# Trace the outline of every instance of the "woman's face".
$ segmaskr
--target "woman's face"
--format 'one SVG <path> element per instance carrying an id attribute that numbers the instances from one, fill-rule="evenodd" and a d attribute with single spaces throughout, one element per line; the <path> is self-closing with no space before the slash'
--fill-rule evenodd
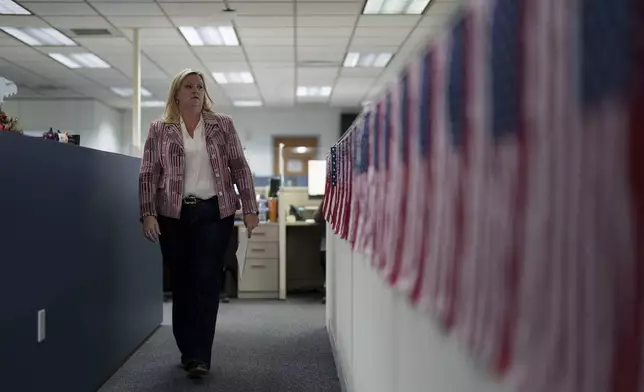
<path id="1" fill-rule="evenodd" d="M 205 96 L 204 84 L 201 77 L 196 74 L 192 74 L 185 77 L 176 95 L 179 107 L 187 109 L 202 110 Z"/>

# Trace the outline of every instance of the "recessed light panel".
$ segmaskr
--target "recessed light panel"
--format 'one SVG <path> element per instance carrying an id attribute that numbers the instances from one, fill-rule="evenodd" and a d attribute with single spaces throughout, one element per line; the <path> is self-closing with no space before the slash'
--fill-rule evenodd
<path id="1" fill-rule="evenodd" d="M 141 103 L 141 107 L 150 108 L 156 108 L 163 107 L 165 106 L 165 102 L 163 101 L 142 101 Z"/>
<path id="2" fill-rule="evenodd" d="M 122 97 L 131 97 L 133 94 L 133 89 L 131 88 L 111 87 L 111 91 L 118 95 Z M 148 97 L 152 95 L 149 91 L 144 88 L 141 88 L 141 96 L 144 97 Z"/>
<path id="3" fill-rule="evenodd" d="M 188 43 L 192 46 L 239 46 L 239 41 L 235 29 L 231 26 L 220 26 L 218 27 L 179 27 L 180 31 Z"/>
<path id="4" fill-rule="evenodd" d="M 214 79 L 220 84 L 250 84 L 254 83 L 254 78 L 250 72 L 230 72 L 226 73 L 214 72 L 212 74 Z"/>
<path id="5" fill-rule="evenodd" d="M 346 55 L 344 63 L 344 67 L 366 67 L 383 68 L 387 66 L 393 55 L 390 53 L 364 53 L 364 54 L 353 52 L 351 52 Z"/>
<path id="6" fill-rule="evenodd" d="M 431 0 L 368 0 L 363 10 L 363 14 L 422 14 L 427 7 Z"/>
<path id="7" fill-rule="evenodd" d="M 328 86 L 316 87 L 299 86 L 297 89 L 297 97 L 329 97 L 332 91 L 332 87 Z"/>
<path id="8" fill-rule="evenodd" d="M 237 107 L 258 107 L 262 106 L 262 102 L 260 101 L 236 101 L 232 104 Z"/>
<path id="9" fill-rule="evenodd" d="M 49 56 L 54 59 L 71 69 L 86 68 L 110 68 L 110 65 L 103 60 L 97 56 L 91 53 L 75 53 L 66 55 L 59 53 L 50 53 Z"/>
<path id="10" fill-rule="evenodd" d="M 72 40 L 54 28 L 26 28 L 4 27 L 0 27 L 1 30 L 28 45 L 33 46 L 76 46 L 77 44 Z"/>
<path id="11" fill-rule="evenodd" d="M 27 10 L 11 0 L 0 0 L 0 14 L 5 15 L 31 15 L 31 13 Z"/>

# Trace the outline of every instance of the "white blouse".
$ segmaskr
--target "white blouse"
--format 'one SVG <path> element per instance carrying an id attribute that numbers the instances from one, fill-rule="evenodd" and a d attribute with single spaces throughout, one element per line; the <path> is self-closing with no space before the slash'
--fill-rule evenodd
<path id="1" fill-rule="evenodd" d="M 207 148 L 205 133 L 205 128 L 203 118 L 200 118 L 199 122 L 194 131 L 194 138 L 190 136 L 182 118 L 180 122 L 184 142 L 185 160 L 185 166 L 183 187 L 183 197 L 194 196 L 201 199 L 210 199 L 216 195 L 214 178 L 211 164 Z"/>

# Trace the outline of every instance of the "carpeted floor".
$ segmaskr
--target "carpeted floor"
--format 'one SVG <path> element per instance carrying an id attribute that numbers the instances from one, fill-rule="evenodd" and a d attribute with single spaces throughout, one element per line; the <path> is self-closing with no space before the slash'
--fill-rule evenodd
<path id="1" fill-rule="evenodd" d="M 189 380 L 183 370 L 178 366 L 179 354 L 169 325 L 162 326 L 98 392 L 181 392 L 185 391 L 268 392 L 340 392 L 340 386 L 325 325 L 324 306 L 314 300 L 298 299 L 285 302 L 271 301 L 236 301 L 221 305 L 213 351 L 213 368 L 210 376 L 198 381 Z M 166 304 L 166 314 L 170 308 Z"/>

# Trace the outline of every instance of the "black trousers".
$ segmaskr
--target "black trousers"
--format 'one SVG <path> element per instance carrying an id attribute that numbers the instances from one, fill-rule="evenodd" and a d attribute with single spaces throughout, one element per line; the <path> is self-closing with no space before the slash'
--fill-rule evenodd
<path id="1" fill-rule="evenodd" d="M 234 216 L 221 218 L 217 200 L 213 198 L 196 204 L 183 204 L 180 220 L 161 216 L 158 218 L 161 233 L 160 240 L 161 249 L 164 260 L 169 265 L 172 278 L 173 294 L 173 334 L 184 361 L 198 361 L 210 366 L 217 317 L 219 306 L 220 285 L 225 255 L 234 226 Z"/>

